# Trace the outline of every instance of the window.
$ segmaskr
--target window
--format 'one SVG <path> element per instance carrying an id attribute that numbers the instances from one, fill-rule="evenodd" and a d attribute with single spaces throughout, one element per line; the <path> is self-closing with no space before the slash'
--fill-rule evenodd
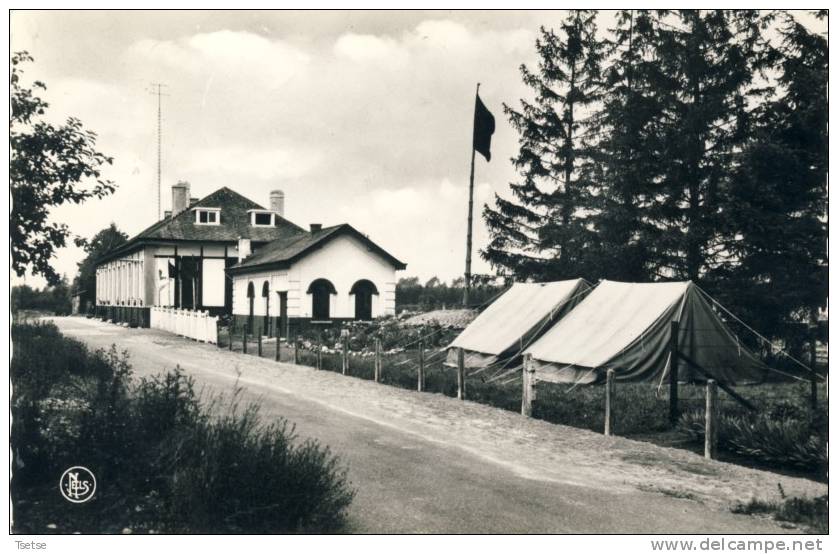
<path id="1" fill-rule="evenodd" d="M 312 295 L 312 319 L 315 321 L 328 321 L 330 318 L 330 295 L 337 294 L 334 286 L 330 281 L 321 278 L 312 282 L 306 293 Z"/>
<path id="2" fill-rule="evenodd" d="M 372 320 L 372 295 L 378 295 L 378 291 L 373 282 L 363 279 L 356 282 L 350 290 L 350 294 L 354 295 L 355 305 L 355 319 L 365 321 Z"/>
<path id="3" fill-rule="evenodd" d="M 269 211 L 265 210 L 250 210 L 251 219 L 251 226 L 274 226 L 274 212 Z"/>
<path id="4" fill-rule="evenodd" d="M 213 208 L 211 209 L 195 209 L 196 217 L 195 223 L 201 225 L 218 225 L 220 222 L 220 209 Z"/>

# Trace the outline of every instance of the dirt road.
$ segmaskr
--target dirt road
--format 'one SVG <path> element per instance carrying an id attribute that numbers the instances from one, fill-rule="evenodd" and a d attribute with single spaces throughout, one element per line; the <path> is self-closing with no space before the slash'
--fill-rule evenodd
<path id="1" fill-rule="evenodd" d="M 350 513 L 351 531 L 366 533 L 714 533 L 794 533 L 770 520 L 729 513 L 730 504 L 755 497 L 774 498 L 780 482 L 788 495 L 811 496 L 827 493 L 823 484 L 703 459 L 692 453 L 534 420 L 509 412 L 433 394 L 417 393 L 333 373 L 230 352 L 151 329 L 128 329 L 85 318 L 55 318 L 56 323 L 66 335 L 76 337 L 97 348 L 115 345 L 129 352 L 136 376 L 149 375 L 179 365 L 210 391 L 230 393 L 237 379 L 247 398 L 260 400 L 265 418 L 283 416 L 296 423 L 300 434 L 327 443 L 348 465 L 357 496 Z"/>

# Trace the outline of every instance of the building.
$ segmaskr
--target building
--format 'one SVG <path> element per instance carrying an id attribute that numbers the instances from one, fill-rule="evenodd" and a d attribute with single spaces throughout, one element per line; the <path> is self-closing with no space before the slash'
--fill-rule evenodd
<path id="1" fill-rule="evenodd" d="M 325 228 L 311 224 L 309 232 L 292 239 L 281 239 L 274 241 L 229 269 L 233 284 L 233 311 L 236 329 L 244 327 L 255 333 L 260 332 L 268 336 L 294 336 L 300 329 L 351 320 L 366 320 L 395 314 L 396 271 L 405 269 L 406 265 L 377 245 L 366 236 L 348 224 Z"/>
<path id="2" fill-rule="evenodd" d="M 375 296 L 369 302 L 360 302 L 358 316 L 364 318 L 394 313 L 395 270 L 406 267 L 347 224 L 322 230 L 314 225 L 307 231 L 284 218 L 284 192 L 276 190 L 270 193 L 268 210 L 225 186 L 202 199 L 191 198 L 189 183 L 180 182 L 172 187 L 172 210 L 163 218 L 98 260 L 96 272 L 96 314 L 103 318 L 128 322 L 132 325 L 148 326 L 150 306 L 168 306 L 209 311 L 214 314 L 236 314 L 255 327 L 267 315 L 285 316 L 285 329 L 302 319 L 311 319 L 313 313 L 303 308 L 303 298 L 291 284 L 281 285 L 280 275 L 303 279 L 320 267 L 343 268 L 343 276 L 323 268 L 319 277 L 340 286 L 355 273 L 364 274 L 373 286 L 361 284 L 355 289 L 360 297 Z M 335 299 L 326 312 L 321 306 L 314 319 L 327 315 L 329 321 L 355 317 L 355 312 Z M 249 305 L 247 283 L 266 275 L 270 276 L 268 288 L 259 288 L 259 293 L 268 292 L 268 299 Z M 244 290 L 234 294 L 234 280 Z M 335 258 L 323 260 L 323 251 Z M 325 306 L 322 294 L 315 297 Z M 283 301 L 286 311 L 280 310 Z"/>

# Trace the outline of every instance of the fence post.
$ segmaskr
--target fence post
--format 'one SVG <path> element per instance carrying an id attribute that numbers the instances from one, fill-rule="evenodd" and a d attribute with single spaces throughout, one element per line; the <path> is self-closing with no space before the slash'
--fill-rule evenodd
<path id="1" fill-rule="evenodd" d="M 260 358 L 262 355 L 262 336 L 264 329 L 260 329 L 257 336 L 257 353 Z"/>
<path id="2" fill-rule="evenodd" d="M 281 359 L 281 343 L 279 335 L 277 333 L 276 340 L 276 341 L 275 361 L 279 362 Z"/>
<path id="3" fill-rule="evenodd" d="M 242 330 L 242 335 L 243 353 L 247 355 L 247 329 L 245 325 Z"/>
<path id="4" fill-rule="evenodd" d="M 614 369 L 608 369 L 606 373 L 605 404 L 605 426 L 604 433 L 607 437 L 613 434 L 613 404 L 615 389 Z"/>
<path id="5" fill-rule="evenodd" d="M 818 405 L 817 376 L 816 370 L 817 364 L 817 345 L 816 341 L 817 335 L 817 310 L 810 310 L 809 332 L 810 336 L 809 346 L 810 362 L 810 399 L 812 410 L 816 410 Z"/>
<path id="6" fill-rule="evenodd" d="M 420 339 L 418 345 L 418 354 L 419 358 L 418 363 L 418 381 L 417 388 L 418 392 L 423 392 L 425 387 L 425 364 L 424 343 L 424 339 Z"/>
<path id="7" fill-rule="evenodd" d="M 317 346 L 317 350 L 316 359 L 317 369 L 320 370 L 322 369 L 322 342 L 318 340 Z"/>
<path id="8" fill-rule="evenodd" d="M 294 341 L 293 358 L 293 362 L 295 365 L 299 365 L 299 348 L 300 344 L 299 337 L 295 337 Z"/>
<path id="9" fill-rule="evenodd" d="M 464 352 L 463 348 L 458 348 L 457 353 L 457 398 L 461 400 L 465 400 L 465 390 L 464 369 L 465 363 L 464 356 Z"/>
<path id="10" fill-rule="evenodd" d="M 344 335 L 342 338 L 342 374 L 347 375 L 349 367 L 348 340 L 348 336 Z"/>
<path id="11" fill-rule="evenodd" d="M 716 457 L 718 431 L 718 390 L 716 380 L 711 379 L 707 381 L 706 390 L 705 438 L 705 459 L 713 459 Z"/>
<path id="12" fill-rule="evenodd" d="M 527 417 L 531 417 L 532 413 L 532 379 L 534 371 L 532 367 L 532 359 L 530 354 L 525 354 L 522 369 L 522 401 L 521 414 Z"/>
<path id="13" fill-rule="evenodd" d="M 678 372 L 679 358 L 678 354 L 679 350 L 678 342 L 679 328 L 679 321 L 672 321 L 670 328 L 670 354 L 669 383 L 669 416 L 670 424 L 674 426 L 677 422 L 679 416 L 678 401 Z"/>
<path id="14" fill-rule="evenodd" d="M 374 382 L 380 382 L 381 376 L 381 342 L 380 338 L 376 338 L 374 345 Z"/>

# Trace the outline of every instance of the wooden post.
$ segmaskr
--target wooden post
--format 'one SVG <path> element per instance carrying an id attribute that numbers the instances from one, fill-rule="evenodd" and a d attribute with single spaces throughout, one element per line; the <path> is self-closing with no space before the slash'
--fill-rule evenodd
<path id="1" fill-rule="evenodd" d="M 264 329 L 260 329 L 260 330 L 257 336 L 257 353 L 260 358 L 262 355 L 262 334 Z"/>
<path id="2" fill-rule="evenodd" d="M 377 338 L 375 340 L 375 360 L 374 365 L 373 380 L 377 383 L 381 383 L 381 339 Z"/>
<path id="3" fill-rule="evenodd" d="M 319 340 L 317 344 L 316 361 L 316 366 L 318 370 L 322 370 L 322 344 Z"/>
<path id="4" fill-rule="evenodd" d="M 705 459 L 714 459 L 716 456 L 718 432 L 718 390 L 716 381 L 711 379 L 707 381 L 706 390 L 705 440 Z"/>
<path id="5" fill-rule="evenodd" d="M 281 358 L 281 344 L 280 337 L 278 333 L 274 333 L 276 334 L 276 346 L 275 357 L 275 361 L 279 362 Z"/>
<path id="6" fill-rule="evenodd" d="M 813 411 L 817 409 L 818 402 L 817 381 L 817 374 L 816 370 L 817 364 L 817 348 L 816 344 L 817 330 L 817 308 L 810 310 L 810 321 L 809 325 L 810 337 L 809 351 L 810 357 L 810 398 L 811 406 Z"/>
<path id="7" fill-rule="evenodd" d="M 532 413 L 532 405 L 533 397 L 532 393 L 534 369 L 532 363 L 532 359 L 530 354 L 526 354 L 524 357 L 522 369 L 522 401 L 521 414 L 527 417 L 531 417 Z"/>
<path id="8" fill-rule="evenodd" d="M 348 337 L 344 336 L 342 339 L 342 375 L 348 375 L 349 364 L 348 341 Z"/>
<path id="9" fill-rule="evenodd" d="M 465 361 L 463 348 L 458 348 L 457 353 L 457 398 L 461 400 L 465 400 L 465 386 L 464 377 Z"/>
<path id="10" fill-rule="evenodd" d="M 293 362 L 295 365 L 299 365 L 299 361 L 300 359 L 299 354 L 300 342 L 298 337 L 295 337 L 294 342 L 293 358 Z"/>
<path id="11" fill-rule="evenodd" d="M 247 330 L 245 326 L 242 331 L 242 333 L 243 353 L 246 354 L 247 352 Z"/>
<path id="12" fill-rule="evenodd" d="M 679 325 L 678 321 L 672 321 L 670 328 L 670 349 L 669 388 L 669 416 L 670 424 L 674 426 L 677 423 L 679 415 L 678 402 L 678 376 L 679 354 L 678 338 L 679 332 Z"/>
<path id="13" fill-rule="evenodd" d="M 606 375 L 605 400 L 605 424 L 604 433 L 607 437 L 613 434 L 613 404 L 615 389 L 614 369 L 608 369 Z"/>
<path id="14" fill-rule="evenodd" d="M 234 332 L 233 328 L 232 323 L 231 324 L 228 328 L 228 335 L 229 343 L 228 347 L 231 352 L 233 349 L 233 344 L 234 338 L 233 334 Z"/>
<path id="15" fill-rule="evenodd" d="M 418 392 L 423 392 L 425 388 L 425 364 L 424 343 L 424 339 L 420 339 L 418 345 L 418 381 L 417 388 Z"/>

